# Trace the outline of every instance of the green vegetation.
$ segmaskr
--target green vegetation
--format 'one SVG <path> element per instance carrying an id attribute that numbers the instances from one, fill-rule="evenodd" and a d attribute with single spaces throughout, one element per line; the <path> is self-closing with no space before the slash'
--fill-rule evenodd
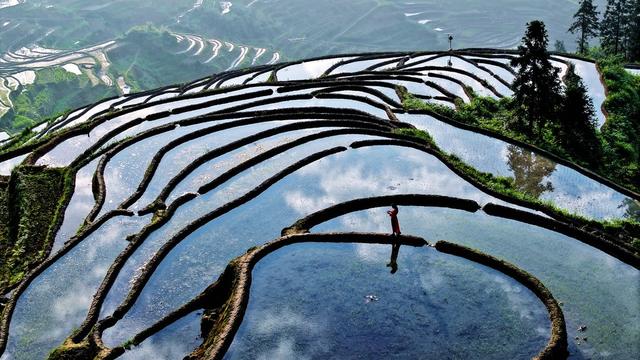
<path id="1" fill-rule="evenodd" d="M 211 63 L 203 64 L 201 57 L 189 56 L 178 53 L 186 48 L 184 42 L 179 44 L 166 28 L 158 28 L 148 25 L 132 28 L 123 38 L 118 41 L 120 45 L 109 52 L 109 56 L 112 61 L 112 71 L 116 77 L 123 76 L 126 82 L 134 92 L 156 88 L 172 84 L 187 82 L 210 75 L 214 73 L 224 71 L 233 60 L 229 52 L 225 51 L 219 51 L 219 56 Z"/>
<path id="2" fill-rule="evenodd" d="M 6 288 L 18 283 L 30 268 L 36 265 L 46 257 L 46 251 L 55 236 L 52 231 L 62 205 L 65 200 L 64 189 L 70 187 L 70 181 L 65 168 L 47 168 L 32 166 L 20 166 L 14 170 L 10 179 L 5 177 L 0 184 L 0 293 L 4 293 Z"/>
<path id="3" fill-rule="evenodd" d="M 31 85 L 21 86 L 15 91 L 11 93 L 11 100 L 15 106 L 0 118 L 0 129 L 13 133 L 40 122 L 54 114 L 63 113 L 68 110 L 92 103 L 99 99 L 117 95 L 116 89 L 102 84 L 94 86 L 86 75 L 79 76 L 71 73 L 59 67 L 54 67 L 36 71 L 36 81 Z"/>
<path id="4" fill-rule="evenodd" d="M 574 15 L 574 21 L 569 29 L 569 32 L 574 33 L 579 32 L 578 47 L 578 53 L 585 54 L 588 49 L 588 40 L 598 35 L 599 26 L 598 17 L 598 12 L 593 4 L 593 0 L 581 0 L 579 9 Z"/>
<path id="5" fill-rule="evenodd" d="M 429 133 L 425 131 L 413 128 L 398 128 L 394 129 L 394 133 L 411 136 L 421 139 L 422 141 L 426 143 L 434 149 L 438 149 L 437 145 Z"/>
<path id="6" fill-rule="evenodd" d="M 547 38 L 544 24 L 533 20 L 528 26 L 527 32 L 519 49 L 520 56 L 511 62 L 520 68 L 513 85 L 514 97 L 497 100 L 472 94 L 470 104 L 457 100 L 455 110 L 445 106 L 426 103 L 416 98 L 404 89 L 398 89 L 405 109 L 426 110 L 460 122 L 490 130 L 513 139 L 534 145 L 591 170 L 612 181 L 637 192 L 640 192 L 640 144 L 637 140 L 640 136 L 640 77 L 633 75 L 624 69 L 622 56 L 605 57 L 597 62 L 609 92 L 604 106 L 608 114 L 607 121 L 599 132 L 595 127 L 595 111 L 586 89 L 573 66 L 569 66 L 564 80 L 565 88 L 560 87 L 556 69 L 551 66 L 546 48 Z"/>
<path id="7" fill-rule="evenodd" d="M 449 164 L 476 182 L 496 192 L 514 199 L 526 202 L 534 207 L 541 207 L 583 225 L 595 226 L 611 236 L 620 238 L 640 251 L 640 239 L 637 238 L 637 232 L 640 227 L 640 223 L 632 219 L 598 220 L 590 219 L 583 216 L 571 213 L 564 209 L 557 207 L 553 202 L 538 199 L 535 195 L 531 194 L 520 189 L 513 177 L 508 177 L 496 176 L 490 173 L 482 172 L 478 170 L 466 163 L 454 154 L 449 154 L 441 150 L 433 140 L 429 133 L 425 131 L 417 129 L 394 129 L 394 133 L 413 136 L 425 143 L 441 154 Z"/>
<path id="8" fill-rule="evenodd" d="M 425 110 L 451 119 L 459 122 L 489 130 L 510 138 L 534 145 L 591 170 L 610 180 L 635 191 L 640 191 L 640 182 L 638 178 L 638 143 L 634 134 L 638 134 L 637 122 L 634 124 L 630 117 L 619 115 L 616 120 L 610 117 L 600 133 L 596 132 L 597 144 L 586 142 L 582 139 L 591 138 L 588 131 L 586 137 L 577 136 L 564 140 L 560 137 L 563 131 L 570 130 L 549 124 L 542 131 L 542 136 L 531 137 L 509 127 L 515 116 L 514 105 L 514 100 L 510 98 L 505 98 L 498 100 L 487 97 L 474 97 L 469 104 L 461 101 L 456 102 L 456 110 L 443 105 L 427 103 L 406 92 L 403 98 L 403 105 L 406 110 Z M 596 151 L 582 151 L 583 147 L 597 149 L 603 148 L 602 152 Z M 576 130 L 574 134 L 581 135 L 580 131 Z"/>
<path id="9" fill-rule="evenodd" d="M 570 27 L 569 32 L 579 34 L 578 43 L 578 53 L 584 55 L 600 53 L 608 56 L 617 55 L 623 56 L 627 61 L 640 61 L 640 3 L 636 0 L 607 0 L 606 8 L 601 21 L 598 20 L 598 11 L 592 0 L 581 0 L 579 9 L 574 15 L 574 21 Z M 601 48 L 589 49 L 588 44 L 588 38 L 599 36 Z"/>
<path id="10" fill-rule="evenodd" d="M 603 155 L 601 163 L 601 173 L 608 174 L 608 177 L 636 191 L 640 191 L 640 76 L 634 76 L 623 68 L 621 57 L 600 59 L 597 63 L 608 90 L 607 97 L 604 106 L 608 114 L 607 121 L 601 129 L 600 138 L 602 143 Z"/>

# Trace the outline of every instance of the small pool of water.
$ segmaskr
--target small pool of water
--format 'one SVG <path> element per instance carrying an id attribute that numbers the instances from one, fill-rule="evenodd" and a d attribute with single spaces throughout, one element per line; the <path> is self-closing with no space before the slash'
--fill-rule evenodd
<path id="1" fill-rule="evenodd" d="M 81 168 L 75 175 L 75 185 L 73 194 L 69 203 L 65 211 L 63 222 L 60 228 L 56 234 L 55 240 L 51 252 L 51 256 L 63 246 L 65 242 L 75 235 L 80 226 L 93 207 L 95 203 L 92 190 L 92 179 L 100 159 L 95 159 L 90 163 Z"/>
<path id="2" fill-rule="evenodd" d="M 203 340 L 200 334 L 200 324 L 202 313 L 202 309 L 185 316 L 154 335 L 146 339 L 139 345 L 127 351 L 117 359 L 128 360 L 167 360 L 182 359 L 190 353 L 201 344 Z"/>
<path id="3" fill-rule="evenodd" d="M 340 57 L 336 58 L 333 58 L 318 60 L 303 62 L 298 64 L 290 65 L 277 71 L 277 77 L 278 81 L 292 81 L 314 79 L 322 75 L 332 66 L 342 61 L 352 59 L 352 57 Z"/>
<path id="4" fill-rule="evenodd" d="M 400 247 L 398 261 L 402 267 L 393 275 L 386 266 L 391 247 L 384 245 L 328 244 L 312 243 L 290 245 L 267 256 L 258 263 L 254 270 L 249 304 L 242 323 L 224 359 L 239 359 L 394 358 L 416 359 L 429 358 L 526 359 L 535 356 L 546 344 L 550 330 L 550 321 L 544 305 L 532 292 L 513 279 L 497 271 L 455 256 L 443 254 L 431 248 Z"/>
<path id="5" fill-rule="evenodd" d="M 12 170 L 17 166 L 18 166 L 28 157 L 29 153 L 26 154 L 17 156 L 13 158 L 6 160 L 1 163 L 0 164 L 0 175 L 5 176 L 7 176 L 11 175 Z"/>
<path id="6" fill-rule="evenodd" d="M 364 71 L 368 68 L 390 60 L 400 60 L 400 57 L 390 57 L 386 58 L 382 58 L 366 60 L 361 60 L 341 65 L 332 70 L 330 74 L 332 75 L 334 74 L 351 73 L 360 71 Z M 383 70 L 387 67 L 392 67 L 396 65 L 392 63 L 386 66 L 381 67 L 375 69 L 374 71 L 379 71 Z"/>

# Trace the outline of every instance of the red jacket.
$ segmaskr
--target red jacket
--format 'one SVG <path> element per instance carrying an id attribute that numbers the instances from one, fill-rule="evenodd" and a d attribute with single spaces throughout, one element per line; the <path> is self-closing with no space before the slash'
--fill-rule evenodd
<path id="1" fill-rule="evenodd" d="M 395 233 L 400 234 L 400 229 L 398 219 L 397 217 L 398 211 L 399 210 L 393 209 L 387 212 L 389 215 L 391 219 L 391 221 L 392 231 Z"/>

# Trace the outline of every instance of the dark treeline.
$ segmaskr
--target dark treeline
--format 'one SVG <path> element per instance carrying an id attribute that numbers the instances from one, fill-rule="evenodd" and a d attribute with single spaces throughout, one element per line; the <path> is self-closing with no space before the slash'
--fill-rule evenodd
<path id="1" fill-rule="evenodd" d="M 552 144 L 573 158 L 579 159 L 593 167 L 598 165 L 601 160 L 601 145 L 597 135 L 594 106 L 580 77 L 575 72 L 573 64 L 569 64 L 562 87 L 558 68 L 554 67 L 550 60 L 550 55 L 547 50 L 548 36 L 544 23 L 540 21 L 533 21 L 528 24 L 522 43 L 518 48 L 519 56 L 513 60 L 511 65 L 517 68 L 518 72 L 513 83 L 514 97 L 513 116 L 507 127 L 524 134 L 537 142 Z"/>
<path id="2" fill-rule="evenodd" d="M 607 120 L 601 128 L 597 129 L 595 118 L 596 111 L 581 78 L 575 72 L 574 66 L 570 63 L 561 85 L 557 68 L 552 66 L 547 48 L 548 37 L 544 24 L 540 21 L 530 22 L 518 50 L 519 56 L 512 61 L 512 66 L 517 67 L 518 72 L 513 83 L 513 115 L 506 125 L 511 130 L 525 135 L 533 142 L 563 155 L 621 184 L 637 191 L 640 187 L 640 89 L 640 78 L 624 70 L 623 61 L 637 50 L 639 37 L 632 38 L 631 31 L 637 31 L 638 15 L 635 15 L 635 26 L 626 11 L 637 10 L 640 0 L 630 1 L 610 1 L 604 22 L 599 23 L 603 53 L 610 50 L 611 54 L 599 53 L 597 63 L 608 91 L 604 107 L 607 112 Z M 596 15 L 587 15 L 587 11 L 596 12 L 590 0 L 583 0 L 576 16 L 577 21 L 573 28 L 580 28 L 581 24 L 598 24 Z M 591 33 L 588 25 L 580 31 L 579 46 L 585 49 Z M 624 19 L 615 19 L 616 14 L 624 14 Z M 604 26 L 610 22 L 615 25 Z"/>
<path id="3" fill-rule="evenodd" d="M 621 55 L 625 60 L 635 62 L 640 61 L 640 0 L 608 0 L 601 20 L 600 13 L 592 0 L 581 0 L 578 11 L 574 15 L 574 21 L 569 29 L 570 32 L 578 35 L 578 53 L 585 55 L 598 50 L 605 55 Z M 592 37 L 599 39 L 600 48 L 589 48 L 589 41 Z"/>

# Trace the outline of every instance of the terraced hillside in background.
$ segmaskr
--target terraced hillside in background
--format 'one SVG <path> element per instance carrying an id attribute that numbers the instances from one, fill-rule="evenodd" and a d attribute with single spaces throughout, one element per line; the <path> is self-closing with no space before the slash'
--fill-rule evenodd
<path id="1" fill-rule="evenodd" d="M 193 79 L 213 72 L 277 62 L 281 55 L 268 49 L 231 43 L 227 41 L 187 34 L 180 34 L 148 27 L 132 29 L 122 38 L 72 51 L 42 47 L 35 43 L 14 51 L 10 50 L 0 56 L 0 128 L 14 132 L 71 109 L 106 98 Z"/>
<path id="2" fill-rule="evenodd" d="M 548 25 L 551 43 L 560 39 L 572 51 L 574 40 L 566 31 L 577 5 L 571 1 L 557 2 L 549 0 L 506 0 L 486 2 L 474 8 L 469 0 L 451 0 L 445 3 L 432 0 L 407 1 L 403 0 L 242 0 L 230 1 L 196 0 L 109 0 L 0 0 L 0 138 L 18 133 L 24 129 L 75 108 L 112 96 L 152 89 L 205 76 L 211 73 L 286 60 L 308 58 L 327 54 L 448 48 L 447 34 L 454 34 L 456 48 L 475 46 L 512 49 L 518 42 L 522 27 L 534 14 Z M 596 0 L 602 9 L 605 0 Z"/>
<path id="3" fill-rule="evenodd" d="M 512 94 L 510 86 L 516 72 L 508 65 L 513 52 L 494 50 L 463 50 L 454 52 L 352 54 L 228 71 L 183 84 L 110 98 L 39 126 L 29 135 L 4 140 L 0 154 L 2 181 L 0 216 L 3 256 L 1 344 L 2 359 L 67 358 L 256 358 L 385 357 L 400 353 L 408 358 L 432 357 L 513 358 L 634 358 L 640 351 L 640 282 L 637 220 L 629 218 L 638 205 L 639 195 L 585 169 L 530 145 L 427 111 L 406 110 L 407 101 L 419 100 L 451 108 L 478 95 L 500 98 Z M 564 70 L 573 61 L 599 110 L 606 94 L 593 62 L 554 55 L 553 64 Z M 175 39 L 192 53 L 223 51 L 226 45 L 190 35 L 174 34 Z M 398 203 L 402 237 L 390 237 L 386 208 Z M 400 268 L 393 274 L 385 265 L 390 257 Z M 599 127 L 606 122 L 605 114 L 598 112 Z"/>

